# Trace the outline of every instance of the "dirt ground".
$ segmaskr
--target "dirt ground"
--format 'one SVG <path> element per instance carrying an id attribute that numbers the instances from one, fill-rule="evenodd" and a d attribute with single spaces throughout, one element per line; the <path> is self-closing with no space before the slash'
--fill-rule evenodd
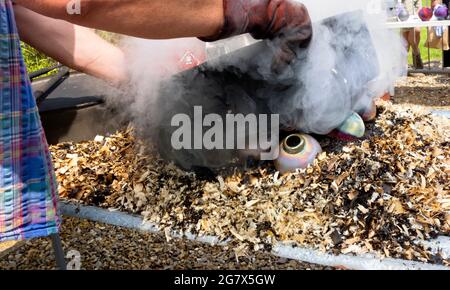
<path id="1" fill-rule="evenodd" d="M 397 82 L 395 91 L 395 95 L 392 100 L 394 104 L 412 104 L 441 109 L 450 110 L 450 75 L 435 75 L 413 74 L 412 75 Z"/>

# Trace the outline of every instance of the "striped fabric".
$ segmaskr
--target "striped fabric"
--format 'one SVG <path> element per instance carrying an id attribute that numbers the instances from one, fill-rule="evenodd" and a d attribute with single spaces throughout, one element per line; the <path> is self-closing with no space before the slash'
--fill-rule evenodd
<path id="1" fill-rule="evenodd" d="M 57 188 L 48 147 L 21 53 L 19 38 L 15 22 L 11 0 L 0 0 L 0 242 L 8 240 L 21 240 L 50 235 L 58 232 L 60 222 L 57 213 Z"/>

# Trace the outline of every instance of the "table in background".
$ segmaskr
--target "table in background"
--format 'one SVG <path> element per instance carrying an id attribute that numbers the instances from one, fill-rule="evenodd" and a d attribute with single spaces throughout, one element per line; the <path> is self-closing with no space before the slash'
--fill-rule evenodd
<path id="1" fill-rule="evenodd" d="M 441 26 L 448 27 L 450 26 L 450 20 L 432 21 L 422 21 L 417 21 L 393 22 L 386 23 L 386 27 L 390 29 L 398 29 L 417 28 L 415 27 L 424 28 L 437 27 Z M 430 49 L 428 46 L 428 69 L 422 69 L 418 70 L 416 69 L 410 70 L 410 72 L 431 73 L 450 73 L 450 69 L 442 67 L 439 69 L 431 68 L 431 62 Z M 429 37 L 429 32 L 427 28 L 427 40 Z"/>

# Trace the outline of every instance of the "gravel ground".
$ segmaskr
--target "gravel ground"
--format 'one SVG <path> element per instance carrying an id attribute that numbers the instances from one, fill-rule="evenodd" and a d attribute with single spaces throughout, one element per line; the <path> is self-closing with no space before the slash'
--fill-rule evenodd
<path id="1" fill-rule="evenodd" d="M 408 77 L 400 80 L 396 83 L 395 96 L 392 100 L 394 104 L 410 104 L 421 105 L 423 106 L 449 110 L 450 108 L 450 75 L 435 75 L 413 74 Z"/>
<path id="2" fill-rule="evenodd" d="M 73 218 L 64 218 L 61 235 L 65 252 L 73 250 L 79 251 L 81 255 L 81 269 L 92 270 L 113 270 L 165 269 L 183 270 L 187 269 L 212 270 L 216 269 L 225 270 L 270 270 L 274 269 L 323 270 L 331 268 L 308 264 L 276 257 L 264 252 L 258 253 L 246 258 L 241 258 L 237 261 L 232 250 L 226 247 L 212 246 L 177 239 L 167 242 L 163 235 L 154 235 Z M 0 270 L 8 269 L 35 270 L 56 269 L 51 243 L 49 239 L 36 239 L 27 242 L 21 247 L 0 260 Z"/>

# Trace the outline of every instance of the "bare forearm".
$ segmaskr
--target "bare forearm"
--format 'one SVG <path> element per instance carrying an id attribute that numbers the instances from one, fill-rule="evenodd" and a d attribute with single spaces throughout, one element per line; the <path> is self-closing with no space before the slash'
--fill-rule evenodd
<path id="1" fill-rule="evenodd" d="M 115 47 L 102 39 L 89 29 L 68 23 L 68 22 L 49 18 L 38 14 L 20 6 L 16 6 L 15 11 L 18 28 L 22 40 L 58 61 L 74 69 L 87 73 L 114 83 L 120 83 L 126 81 L 126 76 L 124 56 L 121 50 Z"/>
<path id="2" fill-rule="evenodd" d="M 55 18 L 62 19 L 80 25 L 139 37 L 156 39 L 163 38 L 190 37 L 205 37 L 216 34 L 223 24 L 223 0 L 80 0 L 81 6 L 80 14 L 67 14 L 67 6 L 70 0 L 15 0 L 20 4 L 39 13 Z"/>

